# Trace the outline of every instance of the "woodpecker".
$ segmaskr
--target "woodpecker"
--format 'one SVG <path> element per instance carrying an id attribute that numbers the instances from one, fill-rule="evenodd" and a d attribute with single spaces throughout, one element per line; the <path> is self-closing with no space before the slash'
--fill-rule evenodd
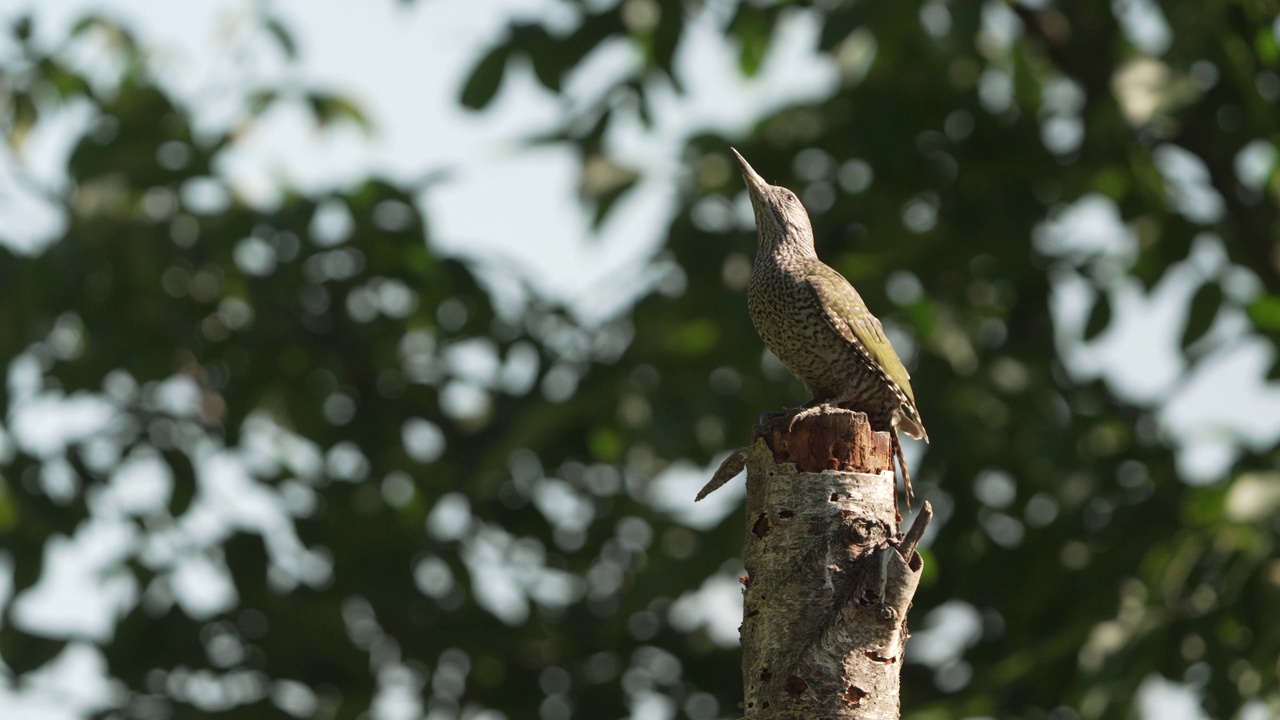
<path id="1" fill-rule="evenodd" d="M 743 176 L 754 211 L 758 235 L 757 250 L 748 283 L 748 309 L 755 328 L 767 347 L 805 386 L 814 398 L 792 418 L 791 427 L 801 418 L 819 412 L 822 405 L 834 405 L 866 413 L 872 430 L 889 431 L 902 472 L 908 500 L 912 497 L 911 482 L 903 459 L 897 432 L 928 441 L 913 394 L 909 374 L 885 334 L 880 323 L 848 280 L 817 257 L 810 218 L 797 196 L 786 188 L 768 184 L 735 149 L 731 149 Z"/>

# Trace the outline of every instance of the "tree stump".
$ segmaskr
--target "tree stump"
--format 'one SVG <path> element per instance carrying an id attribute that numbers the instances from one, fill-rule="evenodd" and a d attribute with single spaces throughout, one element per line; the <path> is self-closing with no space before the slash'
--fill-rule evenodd
<path id="1" fill-rule="evenodd" d="M 755 427 L 753 444 L 747 451 L 744 617 L 741 629 L 746 720 L 833 720 L 900 717 L 900 671 L 907 634 L 907 613 L 921 574 L 922 562 L 914 548 L 932 512 L 926 502 L 916 527 L 905 537 L 899 534 L 892 450 L 887 432 L 872 433 L 865 414 L 833 408 L 803 420 L 788 432 L 789 414 Z"/>

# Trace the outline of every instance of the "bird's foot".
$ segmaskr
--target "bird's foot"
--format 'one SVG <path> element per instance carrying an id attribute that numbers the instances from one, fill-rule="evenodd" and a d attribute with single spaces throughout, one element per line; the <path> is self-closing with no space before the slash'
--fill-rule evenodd
<path id="1" fill-rule="evenodd" d="M 825 403 L 811 402 L 795 411 L 790 420 L 788 426 L 788 432 L 793 431 L 795 425 L 801 420 L 820 414 L 831 406 Z"/>
<path id="2" fill-rule="evenodd" d="M 782 418 L 798 413 L 802 413 L 812 409 L 820 407 L 825 404 L 815 399 L 812 399 L 803 405 L 792 408 L 786 408 L 779 410 L 762 412 L 759 418 L 759 424 L 766 425 L 771 424 L 774 420 Z M 792 421 L 792 426 L 794 425 L 794 421 Z"/>

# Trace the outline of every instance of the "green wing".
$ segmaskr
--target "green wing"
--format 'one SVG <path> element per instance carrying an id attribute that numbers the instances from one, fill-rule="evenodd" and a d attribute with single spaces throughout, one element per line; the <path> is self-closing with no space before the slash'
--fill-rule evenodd
<path id="1" fill-rule="evenodd" d="M 809 273 L 806 280 L 813 290 L 824 317 L 829 326 L 848 341 L 871 362 L 880 368 L 902 391 L 910 401 L 914 409 L 915 402 L 909 374 L 884 333 L 881 323 L 868 309 L 858 293 L 844 277 L 830 267 L 819 263 Z"/>

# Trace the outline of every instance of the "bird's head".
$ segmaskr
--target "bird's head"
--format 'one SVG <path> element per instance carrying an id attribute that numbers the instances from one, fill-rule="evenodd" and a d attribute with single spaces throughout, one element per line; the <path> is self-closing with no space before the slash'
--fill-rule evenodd
<path id="1" fill-rule="evenodd" d="M 769 184 L 756 172 L 736 149 L 731 148 L 744 180 L 753 206 L 757 227 L 762 241 L 771 240 L 775 242 L 790 241 L 806 241 L 812 247 L 812 228 L 808 214 L 795 193 L 786 188 Z"/>

